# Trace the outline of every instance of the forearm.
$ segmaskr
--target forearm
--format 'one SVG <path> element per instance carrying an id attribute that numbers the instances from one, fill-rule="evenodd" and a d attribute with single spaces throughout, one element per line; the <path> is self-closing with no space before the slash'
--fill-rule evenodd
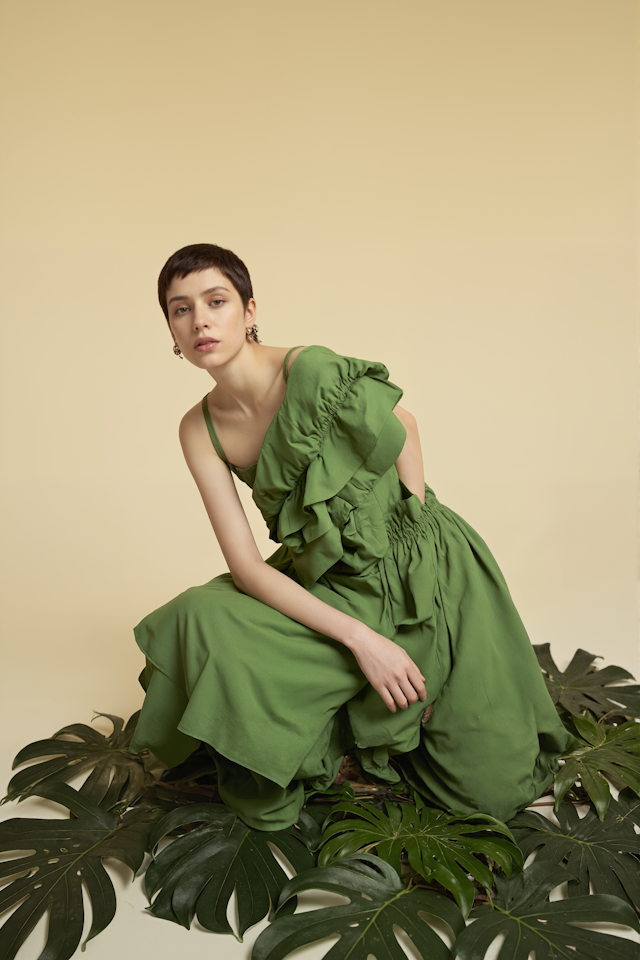
<path id="1" fill-rule="evenodd" d="M 292 579 L 264 562 L 249 565 L 239 586 L 247 594 L 277 609 L 291 618 L 324 635 L 343 643 L 352 651 L 363 673 L 382 698 L 388 709 L 394 712 L 397 704 L 404 709 L 418 700 L 426 700 L 425 678 L 416 665 L 401 647 L 354 618 L 335 609 L 312 594 Z"/>
<path id="2" fill-rule="evenodd" d="M 324 635 L 341 642 L 351 649 L 355 649 L 362 641 L 369 630 L 367 626 L 355 618 L 338 610 L 316 597 L 295 581 L 263 561 L 251 565 L 243 574 L 242 579 L 234 578 L 237 586 L 246 594 L 278 610 L 287 616 Z"/>

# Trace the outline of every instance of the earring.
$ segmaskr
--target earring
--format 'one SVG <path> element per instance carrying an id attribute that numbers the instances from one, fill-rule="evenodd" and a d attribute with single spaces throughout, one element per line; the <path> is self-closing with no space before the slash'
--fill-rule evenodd
<path id="1" fill-rule="evenodd" d="M 176 342 L 173 347 L 173 350 L 174 354 L 182 359 L 184 358 L 181 352 L 180 348 Z"/>
<path id="2" fill-rule="evenodd" d="M 257 335 L 259 328 L 255 322 L 252 327 L 246 328 L 246 334 L 248 339 L 256 342 L 261 344 L 261 341 Z"/>

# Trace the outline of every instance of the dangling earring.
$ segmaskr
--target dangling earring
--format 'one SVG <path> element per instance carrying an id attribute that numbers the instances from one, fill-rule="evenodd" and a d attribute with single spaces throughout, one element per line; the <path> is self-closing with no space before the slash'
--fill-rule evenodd
<path id="1" fill-rule="evenodd" d="M 248 339 L 260 343 L 262 342 L 257 335 L 259 328 L 255 321 L 252 327 L 246 328 L 246 334 Z"/>
<path id="2" fill-rule="evenodd" d="M 179 357 L 180 359 L 184 359 L 183 355 L 181 354 L 181 350 L 177 343 L 175 343 L 173 347 L 173 351 L 175 355 Z"/>

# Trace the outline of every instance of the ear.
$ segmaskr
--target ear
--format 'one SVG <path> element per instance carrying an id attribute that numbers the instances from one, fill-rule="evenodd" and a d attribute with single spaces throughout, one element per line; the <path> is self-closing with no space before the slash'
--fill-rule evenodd
<path id="1" fill-rule="evenodd" d="M 250 298 L 248 302 L 247 306 L 245 310 L 245 321 L 250 320 L 252 325 L 256 318 L 257 313 L 257 309 L 256 302 L 254 298 Z"/>

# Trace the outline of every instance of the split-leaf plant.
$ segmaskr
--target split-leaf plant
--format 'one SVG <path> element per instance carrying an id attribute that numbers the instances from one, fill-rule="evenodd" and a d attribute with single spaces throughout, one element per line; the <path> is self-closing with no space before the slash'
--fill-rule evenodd
<path id="1" fill-rule="evenodd" d="M 429 925 L 426 915 L 436 917 L 447 925 L 454 936 L 464 928 L 464 918 L 454 902 L 440 893 L 405 885 L 394 868 L 383 860 L 366 853 L 359 853 L 339 862 L 301 873 L 288 882 L 281 893 L 276 920 L 257 938 L 251 960 L 280 960 L 298 948 L 336 934 L 340 934 L 340 941 L 331 949 L 331 960 L 366 960 L 370 955 L 382 960 L 405 960 L 406 956 L 398 942 L 393 929 L 395 924 L 406 933 L 425 960 L 447 960 L 451 955 L 444 942 Z M 350 902 L 344 905 L 332 906 L 291 916 L 286 915 L 291 899 L 308 890 L 321 890 L 347 897 Z"/>
<path id="2" fill-rule="evenodd" d="M 609 779 L 620 788 L 629 787 L 637 794 L 640 790 L 640 742 L 638 720 L 640 716 L 640 685 L 626 682 L 635 678 L 620 666 L 611 665 L 597 670 L 593 662 L 600 657 L 578 648 L 565 672 L 560 671 L 551 656 L 549 644 L 541 644 L 534 647 L 548 690 L 557 710 L 572 738 L 566 754 L 561 758 L 562 766 L 555 778 L 554 789 L 557 809 L 570 790 L 574 796 L 585 795 L 594 803 L 599 817 L 603 821 L 611 796 Z"/>
<path id="3" fill-rule="evenodd" d="M 578 781 L 593 803 L 601 820 L 604 819 L 611 797 L 610 785 L 604 774 L 616 779 L 633 790 L 636 794 L 640 792 L 640 753 L 639 724 L 632 719 L 617 726 L 607 724 L 601 720 L 597 722 L 586 712 L 584 716 L 574 716 L 565 724 L 579 736 L 574 736 L 570 751 L 563 756 L 564 764 L 556 775 L 554 785 L 557 811 L 568 790 Z"/>
<path id="4" fill-rule="evenodd" d="M 126 864 L 135 875 L 142 864 L 153 824 L 159 813 L 143 803 L 118 817 L 99 807 L 64 783 L 49 782 L 33 788 L 32 794 L 62 804 L 74 815 L 72 819 L 11 819 L 0 824 L 0 851 L 25 852 L 20 858 L 4 860 L 0 865 L 0 877 L 6 884 L 0 894 L 0 910 L 16 909 L 0 929 L 0 957 L 4 960 L 12 960 L 42 915 L 50 910 L 45 954 L 56 960 L 68 960 L 76 950 L 82 936 L 84 917 L 82 886 L 86 888 L 92 907 L 92 924 L 86 939 L 90 940 L 108 926 L 116 913 L 116 898 L 112 883 L 102 863 L 103 858 L 115 858 Z"/>
<path id="5" fill-rule="evenodd" d="M 10 913 L 0 931 L 0 960 L 12 960 L 42 914 L 49 912 L 47 943 L 41 960 L 69 960 L 79 945 L 83 931 L 82 884 L 89 894 L 93 914 L 87 940 L 104 930 L 115 913 L 115 893 L 101 860 L 114 856 L 138 872 L 145 853 L 151 856 L 145 884 L 152 914 L 189 927 L 195 917 L 208 930 L 233 935 L 226 911 L 234 888 L 238 898 L 239 936 L 267 915 L 272 921 L 255 943 L 253 960 L 280 960 L 299 947 L 327 937 L 341 937 L 330 950 L 330 958 L 405 960 L 394 930 L 402 929 L 425 960 L 481 960 L 498 932 L 507 933 L 500 959 L 524 960 L 533 949 L 537 959 L 630 960 L 638 955 L 637 943 L 577 925 L 587 921 L 606 921 L 638 929 L 640 870 L 637 746 L 638 697 L 627 673 L 616 666 L 595 671 L 591 654 L 579 650 L 566 672 L 559 672 L 545 644 L 536 650 L 549 690 L 571 739 L 553 784 L 557 822 L 529 810 L 505 824 L 488 815 L 436 810 L 421 799 L 409 767 L 397 763 L 401 779 L 396 785 L 372 783 L 350 756 L 335 784 L 324 793 L 308 789 L 300 820 L 286 831 L 252 830 L 219 801 L 215 764 L 203 745 L 178 767 L 161 773 L 154 758 L 128 752 L 138 715 L 127 722 L 108 715 L 114 730 L 107 738 L 85 724 L 73 724 L 21 750 L 13 766 L 31 763 L 12 778 L 6 801 L 39 795 L 67 807 L 70 819 L 13 819 L 0 825 L 0 850 L 22 854 L 0 864 L 0 909 Z M 296 896 L 310 890 L 332 891 L 348 898 L 348 904 L 296 913 Z M 550 902 L 549 894 L 567 880 L 569 898 Z M 283 855 L 297 874 L 289 881 L 273 850 Z M 82 771 L 87 777 L 77 791 L 65 783 Z M 617 800 L 611 799 L 610 782 L 622 790 Z M 434 929 L 448 929 L 448 945 Z M 536 858 L 522 872 L 525 858 Z"/>
<path id="6" fill-rule="evenodd" d="M 131 716 L 125 727 L 122 718 L 108 714 L 95 714 L 106 717 L 114 728 L 108 737 L 86 724 L 71 724 L 57 731 L 51 738 L 28 744 L 14 757 L 13 768 L 29 761 L 41 760 L 14 775 L 9 784 L 4 802 L 22 797 L 31 792 L 34 786 L 50 782 L 66 782 L 86 770 L 92 771 L 80 788 L 80 792 L 94 803 L 103 805 L 107 810 L 121 801 L 125 806 L 140 796 L 145 785 L 150 779 L 149 771 L 155 759 L 147 752 L 137 755 L 130 753 L 128 748 L 133 736 L 140 710 Z"/>
<path id="7" fill-rule="evenodd" d="M 601 658 L 582 649 L 577 650 L 565 671 L 560 671 L 551 656 L 549 643 L 533 645 L 552 701 L 562 710 L 579 717 L 586 709 L 598 717 L 607 714 L 617 714 L 631 719 L 640 715 L 640 686 L 636 684 L 625 684 L 627 680 L 634 679 L 630 673 L 619 666 L 611 665 L 599 670 L 595 668 L 594 661 Z"/>
<path id="8" fill-rule="evenodd" d="M 471 914 L 472 923 L 457 937 L 454 954 L 460 960 L 483 960 L 489 947 L 499 934 L 506 934 L 498 956 L 510 960 L 528 960 L 532 952 L 537 960 L 638 960 L 638 943 L 575 925 L 596 920 L 638 928 L 637 915 L 625 901 L 607 894 L 597 894 L 550 902 L 548 898 L 552 891 L 568 879 L 567 870 L 550 864 L 533 862 L 524 872 L 509 879 L 496 878 L 496 894 L 490 901 L 475 908 Z"/>
<path id="9" fill-rule="evenodd" d="M 635 855 L 638 849 L 638 837 L 634 830 L 634 823 L 638 822 L 638 799 L 628 787 L 616 800 L 612 800 L 603 823 L 590 807 L 581 818 L 572 803 L 562 803 L 557 812 L 558 825 L 535 811 L 522 811 L 510 823 L 516 840 L 525 857 L 536 850 L 536 863 L 547 862 L 565 866 L 578 880 L 567 887 L 569 897 L 589 894 L 591 885 L 595 894 L 612 894 L 626 901 L 640 913 L 640 862 Z"/>
<path id="10" fill-rule="evenodd" d="M 207 803 L 179 808 L 168 813 L 155 828 L 150 841 L 152 851 L 169 834 L 193 825 L 197 827 L 184 833 L 155 857 L 146 874 L 146 891 L 150 900 L 155 897 L 149 909 L 154 915 L 189 927 L 195 914 L 202 927 L 217 933 L 234 933 L 226 917 L 229 901 L 235 887 L 237 897 L 240 941 L 247 928 L 258 922 L 270 912 L 288 878 L 269 846 L 269 842 L 274 844 L 298 872 L 314 867 L 314 858 L 307 843 L 316 836 L 315 823 L 309 818 L 303 818 L 303 829 L 292 827 L 287 830 L 273 832 L 252 830 L 227 807 L 219 803 Z"/>
<path id="11" fill-rule="evenodd" d="M 350 818 L 328 823 L 324 832 L 324 843 L 319 860 L 321 866 L 359 851 L 376 850 L 379 857 L 401 872 L 401 855 L 405 850 L 410 866 L 425 880 L 435 880 L 450 892 L 465 917 L 471 910 L 476 892 L 474 880 L 489 890 L 493 888 L 494 880 L 487 858 L 497 865 L 510 877 L 513 865 L 522 870 L 523 856 L 507 826 L 489 815 L 456 816 L 437 809 L 385 802 L 385 813 L 368 804 L 339 803 L 329 818 L 332 822 L 336 814 L 351 814 Z M 482 860 L 475 854 L 483 854 Z"/>

